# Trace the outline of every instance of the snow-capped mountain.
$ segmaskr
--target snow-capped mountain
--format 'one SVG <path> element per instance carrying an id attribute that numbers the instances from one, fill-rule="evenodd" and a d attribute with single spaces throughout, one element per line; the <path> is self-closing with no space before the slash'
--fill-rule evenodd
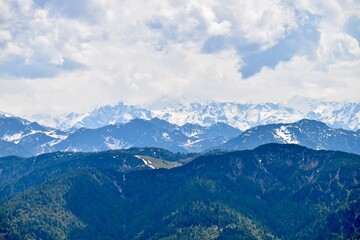
<path id="1" fill-rule="evenodd" d="M 296 96 L 288 100 L 287 105 L 301 114 L 304 118 L 311 119 L 324 122 L 330 126 L 336 128 L 340 128 L 354 130 L 360 129 L 360 103 L 346 102 L 331 102 Z"/>
<path id="2" fill-rule="evenodd" d="M 242 133 L 237 137 L 218 147 L 220 149 L 242 150 L 247 149 L 252 149 L 258 146 L 269 143 L 276 143 L 297 144 L 314 149 L 332 150 L 336 150 L 360 154 L 360 136 L 359 131 L 356 132 L 347 130 L 330 128 L 324 123 L 313 120 L 304 119 L 294 123 L 264 125 L 249 129 Z"/>
<path id="3" fill-rule="evenodd" d="M 344 102 L 333 102 L 296 96 L 283 103 L 265 103 L 253 104 L 229 102 L 187 103 L 183 101 L 181 103 L 175 104 L 173 108 L 168 107 L 152 109 L 152 116 L 160 118 L 179 125 L 183 125 L 187 123 L 192 123 L 204 126 L 208 126 L 218 122 L 221 122 L 240 129 L 245 130 L 256 126 L 274 123 L 291 123 L 305 118 L 323 122 L 334 128 L 341 128 L 351 130 L 356 130 L 360 129 L 360 103 Z"/>
<path id="4" fill-rule="evenodd" d="M 177 101 L 170 99 L 161 99 L 152 104 L 142 107 L 128 105 L 124 103 L 120 103 L 114 106 L 107 105 L 96 109 L 88 113 L 79 114 L 75 113 L 70 114 L 53 119 L 45 118 L 41 116 L 35 116 L 31 119 L 45 125 L 64 130 L 71 129 L 76 129 L 82 127 L 96 129 L 110 124 L 121 123 L 126 123 L 133 119 L 139 118 L 148 120 L 154 118 L 162 119 L 174 124 L 182 126 L 188 123 L 204 126 L 210 126 L 216 123 L 223 123 L 239 129 L 243 131 L 256 126 L 274 123 L 291 123 L 305 118 L 323 122 L 334 128 L 341 128 L 351 130 L 356 130 L 360 129 L 360 103 L 342 102 L 332 102 L 296 96 L 283 103 L 262 103 L 256 104 L 229 102 L 188 102 L 184 100 Z"/>
<path id="5" fill-rule="evenodd" d="M 63 140 L 67 137 L 66 133 L 57 130 L 42 126 L 35 122 L 31 122 L 21 118 L 12 116 L 8 114 L 1 114 L 0 117 L 0 156 L 10 155 L 26 156 L 51 151 L 51 146 L 62 140 Z"/>
<path id="6" fill-rule="evenodd" d="M 175 125 L 159 119 L 146 120 L 140 119 L 134 119 L 127 123 L 111 125 L 96 129 L 88 129 L 82 128 L 69 134 L 66 139 L 53 146 L 53 150 L 68 151 L 83 151 L 87 152 L 96 151 L 100 151 L 112 149 L 120 149 L 134 147 L 155 147 L 167 149 L 176 152 L 198 152 L 224 143 L 230 139 L 239 135 L 241 131 L 225 124 L 219 126 L 215 125 L 210 127 L 204 127 L 197 125 L 192 125 L 190 130 L 187 125 L 181 126 Z M 214 128 L 220 130 L 214 134 Z"/>
<path id="7" fill-rule="evenodd" d="M 200 152 L 220 146 L 219 148 L 230 149 L 251 149 L 266 143 L 291 143 L 303 145 L 315 149 L 329 149 L 360 153 L 360 132 L 330 128 L 326 124 L 313 120 L 303 120 L 294 123 L 274 124 L 264 125 L 249 129 L 243 133 L 238 129 L 221 122 L 208 126 L 202 126 L 197 124 L 189 123 L 180 126 L 159 118 L 154 118 L 150 120 L 136 119 L 126 123 L 118 123 L 94 129 L 83 128 L 70 130 L 66 132 L 50 128 L 16 117 L 1 115 L 0 120 L 0 156 L 10 155 L 29 156 L 47 152 L 62 151 L 79 151 L 88 152 L 135 147 L 154 147 L 167 149 L 176 152 Z M 254 111 L 266 109 L 269 111 L 277 107 L 270 104 L 258 105 Z M 272 117 L 264 114 L 263 118 L 267 117 L 269 121 L 275 121 Z M 225 109 L 228 105 L 222 105 Z"/>
<path id="8" fill-rule="evenodd" d="M 35 155 L 48 152 L 61 151 L 80 151 L 87 152 L 100 151 L 112 149 L 121 149 L 133 147 L 155 147 L 167 149 L 176 152 L 199 152 L 224 143 L 230 139 L 241 134 L 240 130 L 225 124 L 217 124 L 208 127 L 192 124 L 187 124 L 183 126 L 179 126 L 156 118 L 151 120 L 135 119 L 127 123 L 118 123 L 116 124 L 94 129 L 81 128 L 66 132 L 61 131 L 45 127 L 40 125 L 35 122 L 30 122 L 20 118 L 4 116 L 0 118 L 0 156 L 12 155 L 25 156 Z"/>
<path id="9" fill-rule="evenodd" d="M 204 126 L 209 126 L 219 122 L 244 130 L 257 125 L 281 122 L 292 122 L 301 119 L 301 115 L 292 109 L 291 109 L 279 104 L 268 103 L 258 104 L 249 104 L 233 103 L 231 102 L 225 103 L 212 102 L 207 104 L 193 103 L 186 104 L 177 109 L 154 110 L 153 113 L 156 117 L 181 125 L 188 123 L 198 124 Z"/>
<path id="10" fill-rule="evenodd" d="M 150 120 L 153 115 L 151 111 L 146 109 L 131 105 L 130 105 L 121 102 L 113 106 L 107 105 L 99 107 L 89 112 L 79 113 L 71 113 L 59 116 L 53 117 L 49 115 L 45 115 L 39 114 L 29 116 L 25 116 L 26 118 L 39 123 L 43 125 L 51 127 L 56 129 L 67 130 L 72 130 L 82 128 L 82 127 L 87 128 L 94 129 L 118 123 L 126 123 L 138 118 L 141 119 Z"/>
<path id="11" fill-rule="evenodd" d="M 136 119 L 129 122 L 130 123 L 110 125 L 96 129 L 88 129 L 82 128 L 70 134 L 67 139 L 53 146 L 56 150 L 67 151 L 81 151 L 86 152 L 101 151 L 111 149 L 120 149 L 134 147 L 161 147 L 176 152 L 186 152 L 186 150 L 178 146 L 178 141 L 185 141 L 186 136 L 177 136 L 171 132 L 167 132 L 163 129 L 157 127 L 146 120 Z"/>

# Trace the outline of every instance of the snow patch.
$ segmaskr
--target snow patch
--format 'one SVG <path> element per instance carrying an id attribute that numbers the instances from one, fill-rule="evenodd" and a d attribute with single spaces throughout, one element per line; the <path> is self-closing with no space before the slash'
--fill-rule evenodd
<path id="1" fill-rule="evenodd" d="M 167 132 L 163 132 L 162 134 L 162 138 L 166 141 L 172 141 L 172 140 L 168 133 Z"/>
<path id="2" fill-rule="evenodd" d="M 18 132 L 20 133 L 16 133 L 12 135 L 9 135 L 5 134 L 2 139 L 9 142 L 13 142 L 21 140 L 21 139 L 23 136 L 23 132 Z"/>
<path id="3" fill-rule="evenodd" d="M 61 140 L 65 140 L 68 136 L 69 135 L 64 135 L 58 134 L 55 130 L 51 130 L 53 131 L 44 132 L 47 136 L 57 139 Z"/>
<path id="4" fill-rule="evenodd" d="M 197 130 L 199 131 L 195 130 L 191 132 L 189 132 L 183 131 L 183 133 L 186 137 L 190 138 L 198 136 L 198 135 L 203 134 L 203 132 L 199 130 Z"/>
<path id="5" fill-rule="evenodd" d="M 13 115 L 3 112 L 0 111 L 0 118 L 4 118 L 15 117 Z"/>
<path id="6" fill-rule="evenodd" d="M 119 149 L 127 149 L 131 147 L 132 147 L 132 145 L 122 140 L 117 139 L 113 137 L 105 137 L 105 143 L 108 148 L 112 150 Z"/>
<path id="7" fill-rule="evenodd" d="M 193 140 L 188 139 L 184 144 L 180 145 L 182 147 L 190 147 L 195 144 L 196 144 L 205 140 L 206 139 L 202 139 L 191 141 Z"/>
<path id="8" fill-rule="evenodd" d="M 283 142 L 283 143 L 292 144 L 298 144 L 300 143 L 293 134 L 289 131 L 287 126 L 282 126 L 278 129 L 275 129 L 275 132 L 274 137 L 279 140 Z"/>
<path id="9" fill-rule="evenodd" d="M 135 157 L 143 161 L 145 165 L 153 169 L 155 169 L 155 168 L 152 164 L 150 160 L 146 160 L 137 155 L 135 155 Z"/>

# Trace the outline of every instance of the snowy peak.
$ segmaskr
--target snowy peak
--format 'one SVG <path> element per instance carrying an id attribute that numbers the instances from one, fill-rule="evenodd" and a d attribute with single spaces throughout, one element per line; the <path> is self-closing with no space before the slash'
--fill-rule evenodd
<path id="1" fill-rule="evenodd" d="M 295 96 L 291 98 L 290 98 L 285 105 L 291 108 L 304 114 L 306 114 L 313 110 L 323 102 L 321 99 L 314 99 L 306 97 L 299 96 Z"/>
<path id="2" fill-rule="evenodd" d="M 158 117 L 164 119 L 174 124 L 183 125 L 187 123 L 197 124 L 203 126 L 210 126 L 220 122 L 242 130 L 244 130 L 257 125 L 279 122 L 289 122 L 299 120 L 301 119 L 301 115 L 296 113 L 293 109 L 288 108 L 279 104 L 268 103 L 260 104 L 250 104 L 234 103 L 230 102 L 226 103 L 216 102 L 212 102 L 207 104 L 193 103 L 189 103 L 177 109 L 158 110 L 153 113 Z"/>
<path id="3" fill-rule="evenodd" d="M 360 128 L 360 103 L 349 102 L 345 102 L 325 101 L 321 99 L 314 99 L 296 96 L 288 100 L 287 105 L 302 114 L 304 118 L 306 118 L 324 122 L 330 126 L 336 128 L 342 128 L 347 129 L 356 130 Z"/>
<path id="4" fill-rule="evenodd" d="M 5 118 L 14 117 L 14 116 L 8 113 L 7 113 L 0 111 L 0 118 Z"/>
<path id="5" fill-rule="evenodd" d="M 183 99 L 177 100 L 164 97 L 145 107 L 130 105 L 121 102 L 113 106 L 108 105 L 95 109 L 90 112 L 81 114 L 73 113 L 53 119 L 50 126 L 63 130 L 72 129 L 76 129 L 82 127 L 93 129 L 116 123 L 126 123 L 134 119 L 139 118 L 149 120 L 155 118 L 167 121 L 178 126 L 182 126 L 188 123 L 204 126 L 211 126 L 217 123 L 224 123 L 238 129 L 243 131 L 256 126 L 275 123 L 289 123 L 298 121 L 305 118 L 311 119 L 323 122 L 334 128 L 340 128 L 354 130 L 360 129 L 360 103 L 323 101 L 322 99 L 313 99 L 299 96 L 295 96 L 282 104 L 269 102 L 256 104 L 229 102 L 209 102 L 202 101 L 194 102 L 190 102 Z M 39 115 L 37 119 L 35 116 L 32 120 L 39 120 L 42 124 L 45 119 Z"/>
<path id="6" fill-rule="evenodd" d="M 134 106 L 128 105 L 124 103 L 120 103 L 112 107 L 109 105 L 101 107 L 84 116 L 81 120 L 77 122 L 74 126 L 75 127 L 97 128 L 106 125 L 120 123 L 124 123 L 128 122 L 133 119 L 139 118 L 144 119 L 151 119 L 151 114 L 149 110 L 138 108 Z"/>

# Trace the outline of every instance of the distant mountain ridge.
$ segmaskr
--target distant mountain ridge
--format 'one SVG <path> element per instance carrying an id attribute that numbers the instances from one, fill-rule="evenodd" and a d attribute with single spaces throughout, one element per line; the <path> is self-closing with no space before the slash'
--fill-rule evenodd
<path id="1" fill-rule="evenodd" d="M 95 152 L 116 149 L 124 149 L 132 147 L 155 147 L 167 149 L 176 152 L 200 152 L 212 147 L 220 145 L 239 135 L 241 131 L 226 124 L 220 123 L 207 127 L 194 124 L 187 124 L 183 126 L 179 126 L 157 118 L 150 120 L 134 119 L 126 123 L 120 123 L 95 129 L 82 128 L 66 132 L 41 126 L 35 122 L 30 122 L 21 118 L 9 117 L 2 117 L 0 120 L 0 156 L 14 155 L 21 156 L 31 156 L 51 152 L 59 151 L 82 152 Z"/>
<path id="2" fill-rule="evenodd" d="M 249 129 L 242 133 L 237 137 L 230 140 L 226 143 L 218 147 L 220 149 L 239 150 L 252 149 L 264 144 L 271 143 L 297 144 L 318 150 L 323 150 L 328 149 L 360 154 L 360 131 L 355 132 L 347 130 L 330 128 L 324 123 L 313 120 L 304 119 L 294 123 L 272 124 L 264 125 Z"/>
<path id="3" fill-rule="evenodd" d="M 325 123 L 331 127 L 352 130 L 356 130 L 360 129 L 360 103 L 350 102 L 341 102 L 327 101 L 296 96 L 283 103 L 260 103 L 256 104 L 229 102 L 193 102 L 179 101 L 168 99 L 161 99 L 154 103 L 144 107 L 129 105 L 122 103 L 113 106 L 107 105 L 82 114 L 74 113 L 55 118 L 40 116 L 33 116 L 31 119 L 45 125 L 64 130 L 84 127 L 87 128 L 98 128 L 111 124 L 122 123 L 126 123 L 133 119 L 139 118 L 149 120 L 156 117 L 178 125 L 183 125 L 187 123 L 196 124 L 203 126 L 209 126 L 219 122 L 227 124 L 243 131 L 247 129 L 261 125 L 276 123 L 288 123 L 298 121 L 305 118 L 320 121 Z"/>
<path id="4" fill-rule="evenodd" d="M 2 116 L 0 120 L 0 156 L 14 155 L 21 156 L 30 156 L 57 151 L 74 152 L 95 152 L 118 149 L 125 149 L 133 147 L 150 147 L 163 148 L 175 152 L 202 152 L 217 149 L 239 150 L 252 149 L 266 143 L 288 143 L 299 144 L 313 149 L 336 150 L 360 154 L 360 131 L 354 131 L 332 128 L 321 122 L 313 120 L 304 119 L 296 122 L 261 125 L 242 132 L 238 129 L 224 123 L 219 122 L 209 126 L 204 126 L 189 123 L 180 126 L 158 118 L 154 118 L 150 120 L 134 119 L 129 122 L 110 125 L 94 129 L 81 128 L 68 131 L 62 131 L 42 126 L 34 122 L 11 116 L 7 117 Z"/>

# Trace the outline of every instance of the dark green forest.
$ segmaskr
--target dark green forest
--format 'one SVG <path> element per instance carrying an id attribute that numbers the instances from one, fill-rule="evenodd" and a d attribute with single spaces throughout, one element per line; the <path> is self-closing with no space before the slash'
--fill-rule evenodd
<path id="1" fill-rule="evenodd" d="M 294 145 L 267 144 L 252 150 L 232 152 L 215 152 L 198 157 L 183 166 L 170 169 L 149 169 L 135 156 L 140 151 L 112 151 L 100 153 L 57 156 L 53 154 L 38 157 L 35 163 L 28 159 L 10 157 L 0 159 L 1 177 L 0 238 L 9 239 L 262 239 L 360 239 L 360 156 L 337 151 L 317 151 Z M 169 155 L 175 162 L 190 156 L 176 156 L 164 151 L 163 156 Z"/>

